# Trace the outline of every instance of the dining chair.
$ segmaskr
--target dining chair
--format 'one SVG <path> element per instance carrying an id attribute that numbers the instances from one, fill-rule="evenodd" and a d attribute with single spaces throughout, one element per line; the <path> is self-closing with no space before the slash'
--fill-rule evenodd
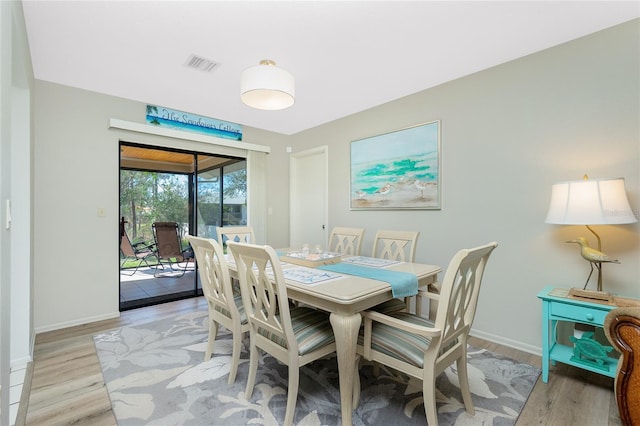
<path id="1" fill-rule="evenodd" d="M 343 255 L 349 255 L 356 256 L 360 255 L 362 242 L 365 228 L 334 227 L 331 232 L 329 238 L 328 250 L 331 252 L 340 253 Z"/>
<path id="2" fill-rule="evenodd" d="M 378 230 L 374 239 L 372 251 L 372 257 L 413 263 L 415 260 L 415 253 L 417 242 L 419 235 L 419 231 L 407 231 Z M 378 305 L 372 309 L 382 313 L 388 313 L 402 311 L 408 311 L 410 304 L 410 297 L 407 297 L 403 300 L 395 298 Z"/>
<path id="3" fill-rule="evenodd" d="M 255 244 L 255 237 L 253 229 L 251 226 L 225 226 L 223 227 L 216 227 L 217 239 L 218 243 L 226 250 L 228 240 L 242 243 L 248 243 Z M 237 278 L 231 278 L 232 284 L 237 293 L 239 291 L 239 284 Z"/>
<path id="4" fill-rule="evenodd" d="M 376 258 L 389 259 L 405 262 L 415 262 L 415 252 L 418 238 L 420 233 L 417 231 L 405 231 L 379 230 L 376 233 L 373 244 L 372 257 Z"/>
<path id="5" fill-rule="evenodd" d="M 245 398 L 250 398 L 254 387 L 259 359 L 259 350 L 266 352 L 288 367 L 288 376 L 287 403 L 284 424 L 292 425 L 298 393 L 300 367 L 336 351 L 335 340 L 328 313 L 307 307 L 289 307 L 283 271 L 278 257 L 272 246 L 263 246 L 227 241 L 228 247 L 236 261 L 242 296 L 250 325 L 250 364 L 245 394 Z"/>
<path id="6" fill-rule="evenodd" d="M 424 291 L 418 292 L 420 296 L 439 299 L 439 307 L 434 321 L 408 312 L 398 312 L 387 315 L 373 311 L 366 311 L 362 313 L 364 324 L 358 339 L 357 351 L 364 359 L 377 362 L 422 380 L 423 386 L 423 398 L 428 425 L 437 426 L 435 383 L 436 377 L 455 361 L 457 366 L 458 377 L 463 400 L 467 412 L 471 415 L 475 414 L 468 383 L 467 366 L 467 338 L 474 319 L 482 279 L 489 256 L 497 246 L 496 242 L 474 248 L 460 250 L 451 260 L 444 276 L 440 295 Z"/>
<path id="7" fill-rule="evenodd" d="M 188 235 L 187 238 L 194 250 L 203 292 L 208 304 L 209 324 L 208 344 L 203 361 L 210 360 L 220 325 L 228 329 L 232 334 L 233 341 L 232 346 L 232 361 L 227 383 L 232 384 L 235 380 L 241 352 L 243 335 L 250 330 L 241 295 L 233 292 L 227 263 L 221 246 L 214 240 Z"/>
<path id="8" fill-rule="evenodd" d="M 217 237 L 217 241 L 221 246 L 225 247 L 227 241 L 229 240 L 242 243 L 248 243 L 255 244 L 255 237 L 253 229 L 251 226 L 226 226 L 222 227 L 216 227 Z"/>

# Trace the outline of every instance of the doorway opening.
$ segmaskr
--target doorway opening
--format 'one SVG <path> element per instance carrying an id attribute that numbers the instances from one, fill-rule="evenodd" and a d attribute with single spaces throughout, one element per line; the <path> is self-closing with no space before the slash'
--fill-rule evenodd
<path id="1" fill-rule="evenodd" d="M 246 159 L 121 142 L 120 149 L 120 311 L 202 295 L 201 287 L 195 268 L 194 260 L 188 257 L 189 248 L 186 236 L 190 234 L 208 238 L 216 238 L 216 226 L 246 224 L 247 212 L 246 187 Z M 170 222 L 176 224 L 178 243 L 184 256 L 179 255 L 166 261 L 158 250 L 157 236 L 153 231 L 156 222 Z M 125 250 L 129 241 L 131 250 Z"/>

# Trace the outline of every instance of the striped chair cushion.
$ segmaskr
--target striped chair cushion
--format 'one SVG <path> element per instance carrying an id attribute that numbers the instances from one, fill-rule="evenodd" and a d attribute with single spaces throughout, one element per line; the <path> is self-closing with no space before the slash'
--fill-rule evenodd
<path id="1" fill-rule="evenodd" d="M 374 321 L 372 328 L 372 349 L 411 364 L 422 369 L 424 361 L 424 353 L 432 339 L 405 331 L 383 324 Z M 388 315 L 390 316 L 411 323 L 422 326 L 433 327 L 434 325 L 433 321 L 407 312 L 397 312 Z M 364 343 L 364 331 L 362 327 L 358 339 L 358 344 L 362 346 Z"/>
<path id="2" fill-rule="evenodd" d="M 385 314 L 389 314 L 395 312 L 406 311 L 407 305 L 402 299 L 394 298 L 370 308 L 373 312 L 374 311 Z"/>
<path id="3" fill-rule="evenodd" d="M 331 325 L 329 321 L 329 313 L 306 307 L 298 307 L 290 310 L 293 331 L 298 345 L 298 352 L 300 356 L 304 355 L 326 345 L 333 343 L 335 339 Z M 288 348 L 287 342 L 281 336 L 275 335 L 264 329 L 259 327 L 258 333 L 271 340 L 284 348 Z"/>
<path id="4" fill-rule="evenodd" d="M 241 294 L 234 294 L 234 301 L 240 314 L 240 318 L 241 324 L 245 324 L 247 321 L 247 316 L 242 299 Z M 213 308 L 217 311 L 221 313 L 226 317 L 231 318 L 231 314 L 230 311 L 219 305 L 217 305 Z"/>

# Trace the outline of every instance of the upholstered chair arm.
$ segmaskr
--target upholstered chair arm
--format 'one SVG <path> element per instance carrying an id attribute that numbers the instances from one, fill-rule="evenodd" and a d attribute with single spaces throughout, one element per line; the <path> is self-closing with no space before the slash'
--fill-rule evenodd
<path id="1" fill-rule="evenodd" d="M 608 313 L 604 322 L 604 329 L 606 336 L 612 344 L 622 354 L 618 363 L 615 381 L 615 393 L 620 417 L 623 425 L 640 425 L 640 401 L 638 397 L 640 390 L 640 307 L 636 306 L 614 308 Z"/>

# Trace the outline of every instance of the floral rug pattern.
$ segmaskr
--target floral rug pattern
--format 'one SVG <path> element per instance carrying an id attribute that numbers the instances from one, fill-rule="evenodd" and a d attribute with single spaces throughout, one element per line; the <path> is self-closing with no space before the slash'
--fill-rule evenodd
<path id="1" fill-rule="evenodd" d="M 288 369 L 269 355 L 262 354 L 256 380 L 256 385 L 250 400 L 244 397 L 248 366 L 248 337 L 244 340 L 240 363 L 235 383 L 227 384 L 231 355 L 231 334 L 221 327 L 212 358 L 203 363 L 207 336 L 207 312 L 202 311 L 177 316 L 140 325 L 124 327 L 95 335 L 94 340 L 118 425 L 280 425 L 285 416 Z M 437 404 L 439 425 L 510 425 L 514 424 L 540 373 L 539 369 L 483 350 L 469 347 L 469 367 L 470 385 L 476 413 L 473 417 L 464 410 L 455 369 L 450 367 L 437 378 Z M 361 399 L 353 414 L 353 425 L 407 424 L 426 424 L 421 381 L 382 366 L 375 377 L 371 363 L 364 362 L 361 367 Z M 294 419 L 296 425 L 335 425 L 340 423 L 340 399 L 336 357 L 332 356 L 301 368 L 299 392 Z"/>

